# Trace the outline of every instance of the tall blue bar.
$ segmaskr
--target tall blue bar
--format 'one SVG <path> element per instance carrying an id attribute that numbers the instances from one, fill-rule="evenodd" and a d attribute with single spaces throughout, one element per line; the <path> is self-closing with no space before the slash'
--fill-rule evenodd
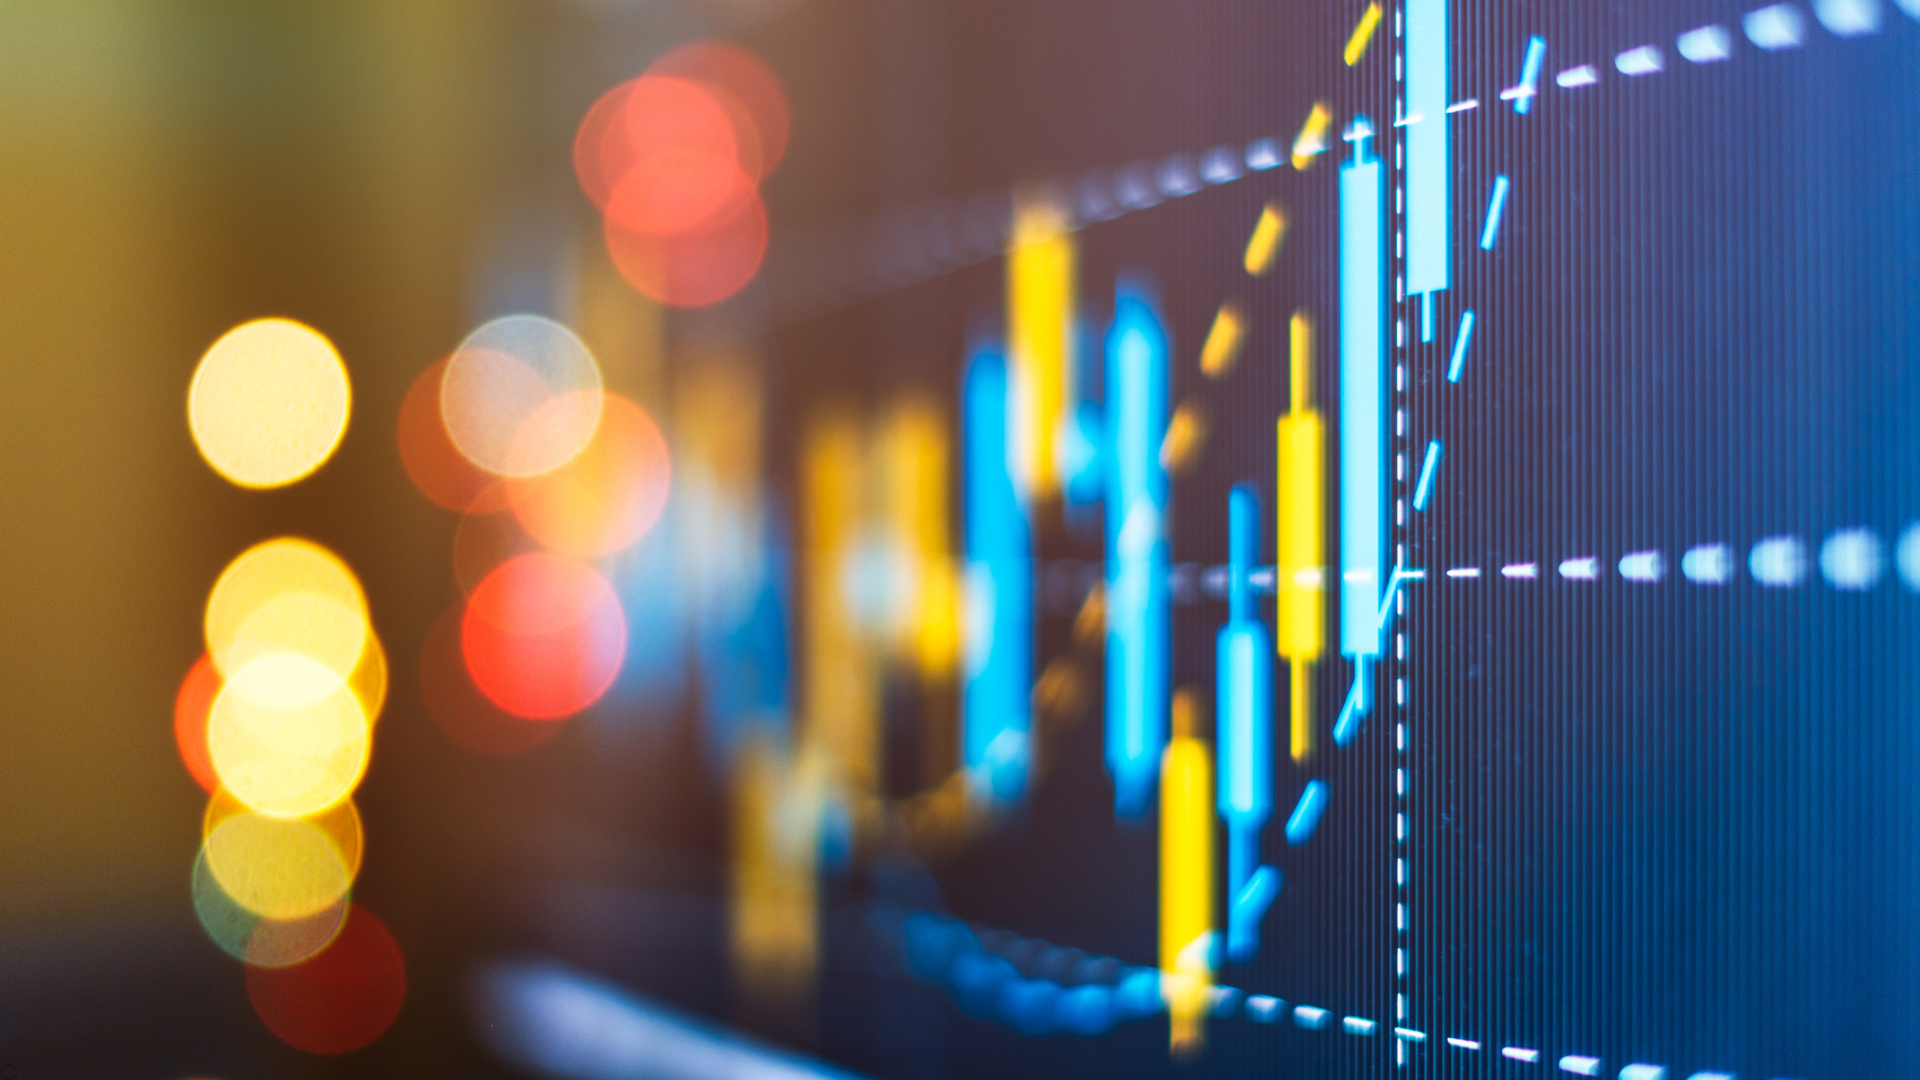
<path id="1" fill-rule="evenodd" d="M 967 367 L 963 390 L 966 592 L 964 613 L 966 632 L 963 666 L 962 751 L 975 791 L 1000 802 L 1020 798 L 1027 785 L 1031 715 L 1033 595 L 1032 547 L 1026 510 L 1012 474 L 1009 438 L 1009 382 L 1005 357 L 995 349 L 977 345 Z"/>
<path id="2" fill-rule="evenodd" d="M 1355 117 L 1354 156 L 1340 171 L 1340 394 L 1341 652 L 1363 660 L 1381 655 L 1378 610 L 1386 569 L 1386 335 L 1387 301 L 1385 272 L 1383 166 L 1367 149 L 1368 119 Z"/>
<path id="3" fill-rule="evenodd" d="M 1406 147 L 1407 292 L 1427 296 L 1450 287 L 1450 146 L 1447 0 L 1406 0 Z M 1430 338 L 1431 306 L 1426 308 L 1422 334 Z"/>
<path id="4" fill-rule="evenodd" d="M 1168 727 L 1170 643 L 1169 549 L 1165 529 L 1170 483 L 1159 457 L 1168 421 L 1168 340 L 1152 294 L 1140 283 L 1123 282 L 1117 291 L 1115 316 L 1107 337 L 1107 429 L 1110 453 L 1107 462 L 1107 689 L 1106 758 L 1116 791 L 1116 814 L 1136 818 L 1152 804 Z"/>
<path id="5" fill-rule="evenodd" d="M 1228 828 L 1228 954 L 1235 959 L 1247 959 L 1258 947 L 1258 922 L 1278 886 L 1277 871 L 1259 866 L 1260 834 L 1272 810 L 1272 667 L 1276 657 L 1272 636 L 1255 612 L 1250 576 L 1258 556 L 1259 508 L 1255 492 L 1242 484 L 1229 493 L 1229 617 L 1218 633 L 1216 663 L 1218 811 Z"/>

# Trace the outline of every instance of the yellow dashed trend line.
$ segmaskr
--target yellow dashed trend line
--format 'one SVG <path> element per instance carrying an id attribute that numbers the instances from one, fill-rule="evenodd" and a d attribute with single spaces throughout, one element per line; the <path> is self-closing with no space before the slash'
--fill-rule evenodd
<path id="1" fill-rule="evenodd" d="M 1366 8 L 1345 47 L 1343 57 L 1345 64 L 1350 67 L 1355 66 L 1365 53 L 1373 35 L 1382 18 L 1382 8 L 1378 2 L 1373 2 Z"/>
<path id="2" fill-rule="evenodd" d="M 1265 205 L 1247 245 L 1244 260 L 1245 271 L 1251 276 L 1262 276 L 1270 269 L 1288 228 L 1289 221 L 1285 209 L 1271 202 Z"/>
<path id="3" fill-rule="evenodd" d="M 1314 157 L 1326 151 L 1328 147 L 1327 137 L 1332 121 L 1331 105 L 1324 101 L 1318 101 L 1314 105 L 1292 147 L 1291 161 L 1294 168 L 1303 171 L 1310 166 Z"/>
<path id="4" fill-rule="evenodd" d="M 1202 372 L 1210 378 L 1219 378 L 1230 372 L 1237 362 L 1246 335 L 1247 321 L 1239 306 L 1232 301 L 1226 301 L 1220 308 L 1202 347 L 1200 365 Z"/>

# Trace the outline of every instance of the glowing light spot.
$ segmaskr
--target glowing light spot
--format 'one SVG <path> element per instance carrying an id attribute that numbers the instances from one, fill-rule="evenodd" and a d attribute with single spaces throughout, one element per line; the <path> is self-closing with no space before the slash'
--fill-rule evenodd
<path id="1" fill-rule="evenodd" d="M 505 490 L 493 475 L 479 468 L 464 457 L 450 439 L 441 415 L 441 388 L 448 361 L 443 359 L 432 364 L 415 379 L 402 403 L 397 428 L 397 442 L 403 466 L 422 496 L 445 508 L 466 513 L 492 513 L 506 510 Z"/>
<path id="2" fill-rule="evenodd" d="M 193 779 L 207 792 L 213 793 L 219 785 L 207 749 L 207 723 L 213 702 L 220 689 L 221 679 L 209 656 L 203 653 L 186 675 L 177 694 L 174 709 L 174 729 L 177 747 L 183 762 Z"/>
<path id="3" fill-rule="evenodd" d="M 225 479 L 247 488 L 273 488 L 292 483 L 316 471 L 338 447 L 349 420 L 351 392 L 344 364 L 329 340 L 308 326 L 285 319 L 263 319 L 244 324 L 219 339 L 203 357 L 190 383 L 187 415 L 194 442 L 209 465 Z"/>
<path id="4" fill-rule="evenodd" d="M 212 875 L 204 849 L 196 859 L 190 889 L 197 917 L 211 940 L 227 954 L 254 966 L 281 967 L 299 963 L 317 954 L 335 938 L 345 921 L 350 901 L 344 896 L 319 912 L 297 919 L 266 919 L 235 902 Z"/>
<path id="5" fill-rule="evenodd" d="M 502 710 L 531 719 L 557 719 L 578 712 L 599 699 L 617 676 L 626 646 L 627 631 L 624 613 L 612 586 L 589 565 L 554 555 L 535 553 L 518 557 L 493 570 L 470 595 L 462 626 L 462 650 L 475 685 Z"/>
<path id="6" fill-rule="evenodd" d="M 671 471 L 667 443 L 648 413 L 624 397 L 606 396 L 601 421 L 593 441 L 569 463 L 547 474 L 509 482 L 509 499 L 515 515 L 530 536 L 556 552 L 581 557 L 605 556 L 636 543 L 660 517 L 669 493 Z"/>
<path id="7" fill-rule="evenodd" d="M 387 1030 L 398 1016 L 406 997 L 406 965 L 396 940 L 380 921 L 360 905 L 353 905 L 337 937 L 322 952 L 303 963 L 283 968 L 249 967 L 247 974 L 248 996 L 259 1018 L 278 1037 L 296 1048 L 318 1054 L 342 1054 L 367 1046 Z"/>
<path id="8" fill-rule="evenodd" d="M 422 649 L 421 688 L 423 704 L 438 728 L 451 741 L 469 751 L 490 756 L 510 756 L 526 753 L 552 740 L 565 725 L 544 720 L 530 720 L 510 714 L 488 699 L 474 684 L 466 668 L 461 646 L 463 605 L 455 605 L 440 618 L 428 636 Z"/>
<path id="9" fill-rule="evenodd" d="M 242 553 L 222 572 L 209 598 L 205 616 L 206 643 L 216 669 L 229 675 L 251 660 L 274 651 L 303 651 L 307 642 L 323 649 L 320 660 L 344 677 L 357 664 L 367 634 L 365 597 L 353 572 L 336 555 L 319 545 L 296 538 L 280 538 L 259 544 Z M 324 625 L 304 626 L 303 613 L 323 620 Z M 288 597 L 306 597 L 279 605 L 274 603 Z"/>
<path id="10" fill-rule="evenodd" d="M 313 659 L 293 654 L 280 654 L 256 660 L 232 675 L 216 698 L 208 724 L 208 747 L 212 764 L 223 786 L 248 807 L 278 817 L 298 817 L 314 814 L 346 798 L 359 781 L 369 758 L 371 730 L 361 702 L 340 675 Z"/>
<path id="11" fill-rule="evenodd" d="M 600 418 L 601 372 L 593 355 L 572 331 L 548 318 L 516 314 L 492 321 L 475 330 L 452 355 L 441 382 L 440 411 L 450 441 L 472 464 L 495 475 L 528 476 L 550 471 L 566 463 L 590 442 Z M 566 407 L 548 407 L 554 401 L 566 401 Z"/>
<path id="12" fill-rule="evenodd" d="M 305 819 L 284 819 L 248 812 L 227 817 L 208 834 L 201 852 L 211 876 L 234 903 L 255 915 L 281 920 L 297 920 L 322 912 L 347 894 L 353 879 L 345 856 L 325 829 Z"/>
<path id="13" fill-rule="evenodd" d="M 731 209 L 686 232 L 662 237 L 630 229 L 610 217 L 606 223 L 606 241 L 614 264 L 624 278 L 639 292 L 661 303 L 679 307 L 708 306 L 732 296 L 754 278 L 764 259 L 767 240 L 767 222 L 764 205 L 756 190 L 737 201 Z"/>

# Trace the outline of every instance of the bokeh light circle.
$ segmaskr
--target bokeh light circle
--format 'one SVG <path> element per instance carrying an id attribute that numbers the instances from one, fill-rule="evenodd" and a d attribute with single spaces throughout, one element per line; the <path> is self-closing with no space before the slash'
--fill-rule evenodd
<path id="1" fill-rule="evenodd" d="M 340 558 L 317 543 L 285 536 L 253 546 L 232 561 L 217 580 L 208 601 L 204 622 L 207 649 L 217 670 L 229 676 L 250 661 L 275 651 L 305 651 L 309 645 L 321 651 L 317 659 L 344 677 L 358 663 L 368 631 L 366 599 L 355 574 Z M 297 594 L 306 598 L 285 603 L 277 617 L 255 617 L 285 598 Z M 299 616 L 303 611 L 324 621 L 318 625 L 306 625 Z"/>
<path id="2" fill-rule="evenodd" d="M 514 515 L 528 535 L 555 552 L 584 558 L 606 556 L 639 541 L 663 513 L 672 480 L 668 445 L 658 426 L 638 404 L 610 393 L 604 399 L 601 422 L 592 442 L 568 464 L 540 476 L 509 481 L 508 496 Z"/>
<path id="3" fill-rule="evenodd" d="M 234 902 L 211 872 L 204 848 L 195 861 L 190 893 L 203 930 L 227 955 L 252 965 L 278 967 L 301 963 L 317 954 L 334 940 L 344 923 L 351 900 L 344 896 L 316 913 L 298 919 L 275 919 L 263 917 Z"/>
<path id="4" fill-rule="evenodd" d="M 196 446 L 211 467 L 231 482 L 247 488 L 273 488 L 292 483 L 316 471 L 333 453 L 345 434 L 351 406 L 351 390 L 345 366 L 331 342 L 316 330 L 292 320 L 273 318 L 248 322 L 223 335 L 202 358 L 189 384 L 188 423 Z"/>
<path id="5" fill-rule="evenodd" d="M 427 367 L 414 381 L 402 402 L 397 427 L 397 443 L 403 467 L 419 491 L 428 499 L 447 509 L 470 513 L 500 512 L 506 509 L 504 491 L 496 477 L 470 462 L 451 441 L 441 414 L 441 388 L 448 361 L 442 358 Z"/>
<path id="6" fill-rule="evenodd" d="M 472 682 L 496 705 L 514 715 L 531 719 L 558 719 L 579 712 L 599 700 L 617 677 L 627 644 L 627 625 L 618 596 L 604 577 L 585 563 L 548 553 L 532 553 L 511 559 L 491 572 L 470 595 L 462 625 L 462 650 Z"/>
<path id="7" fill-rule="evenodd" d="M 348 797 L 367 766 L 371 738 L 370 725 L 361 702 L 341 676 L 316 660 L 295 654 L 279 654 L 258 659 L 231 675 L 216 697 L 208 725 L 208 754 L 222 786 L 249 808 L 279 817 L 302 817 L 319 812 Z"/>
<path id="8" fill-rule="evenodd" d="M 207 724 L 213 703 L 221 687 L 221 679 L 209 655 L 203 653 L 186 675 L 176 696 L 174 710 L 174 732 L 178 751 L 189 773 L 204 791 L 212 793 L 218 789 L 218 778 L 214 772 L 207 748 Z"/>
<path id="9" fill-rule="evenodd" d="M 231 815 L 214 827 L 204 841 L 202 852 L 209 871 L 224 893 L 239 906 L 256 915 L 277 920 L 298 920 L 320 913 L 347 895 L 354 877 L 346 857 L 327 830 L 311 820 L 276 818 L 253 812 Z"/>
<path id="10" fill-rule="evenodd" d="M 565 464 L 591 440 L 600 418 L 601 371 L 590 351 L 571 330 L 548 318 L 532 315 L 515 315 L 493 320 L 474 331 L 451 356 L 441 381 L 440 412 L 449 440 L 466 459 L 484 471 L 501 476 L 526 476 L 546 472 Z M 565 407 L 548 407 L 556 398 L 565 401 Z"/>
<path id="11" fill-rule="evenodd" d="M 299 1049 L 318 1054 L 344 1054 L 368 1045 L 386 1031 L 398 1017 L 406 997 L 405 959 L 389 929 L 362 906 L 353 904 L 338 935 L 322 952 L 301 964 L 277 968 L 250 966 L 247 971 L 248 996 L 259 1018 L 278 1038 Z"/>

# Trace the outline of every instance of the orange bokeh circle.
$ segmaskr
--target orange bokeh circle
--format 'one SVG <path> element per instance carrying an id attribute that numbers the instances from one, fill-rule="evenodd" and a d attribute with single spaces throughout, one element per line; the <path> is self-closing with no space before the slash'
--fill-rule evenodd
<path id="1" fill-rule="evenodd" d="M 586 563 L 538 551 L 513 558 L 491 571 L 469 597 L 461 628 L 462 653 L 473 682 L 494 704 L 514 715 L 531 719 L 558 719 L 579 712 L 596 702 L 616 679 L 626 650 L 627 624 L 619 598 L 605 578 Z"/>
<path id="2" fill-rule="evenodd" d="M 448 359 L 437 360 L 417 377 L 402 402 L 397 428 L 398 447 L 404 469 L 422 495 L 444 508 L 471 513 L 493 513 L 507 509 L 504 495 L 495 478 L 469 461 L 455 446 L 447 432 L 441 413 L 441 386 Z"/>
<path id="3" fill-rule="evenodd" d="M 177 694 L 174 709 L 174 732 L 179 753 L 185 766 L 196 782 L 210 794 L 218 789 L 218 779 L 213 770 L 207 742 L 208 720 L 213 703 L 222 685 L 222 680 L 209 655 L 204 652 L 185 676 Z"/>
<path id="4" fill-rule="evenodd" d="M 543 475 L 507 480 L 507 497 L 514 514 L 527 535 L 555 552 L 582 558 L 606 556 L 636 543 L 656 523 L 665 507 L 672 482 L 669 447 L 658 426 L 643 408 L 623 397 L 606 394 L 600 424 L 589 444 L 566 465 Z"/>

